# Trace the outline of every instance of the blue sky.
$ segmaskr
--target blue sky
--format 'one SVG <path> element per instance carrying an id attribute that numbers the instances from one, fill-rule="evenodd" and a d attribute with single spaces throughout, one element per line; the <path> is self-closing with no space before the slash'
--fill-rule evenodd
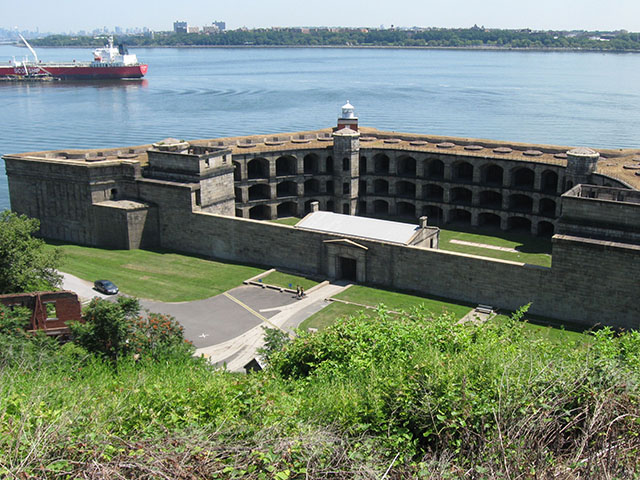
<path id="1" fill-rule="evenodd" d="M 154 30 L 170 30 L 174 20 L 185 20 L 191 24 L 201 26 L 219 20 L 227 22 L 227 28 L 283 26 L 404 26 L 468 27 L 475 24 L 496 28 L 508 28 L 613 30 L 622 29 L 640 32 L 640 0 L 392 0 L 223 0 L 111 0 L 98 2 L 91 0 L 30 0 L 26 1 L 0 0 L 0 27 L 7 28 L 17 27 L 21 30 L 38 28 L 42 31 L 65 31 L 119 26 L 126 27 L 146 26 Z"/>

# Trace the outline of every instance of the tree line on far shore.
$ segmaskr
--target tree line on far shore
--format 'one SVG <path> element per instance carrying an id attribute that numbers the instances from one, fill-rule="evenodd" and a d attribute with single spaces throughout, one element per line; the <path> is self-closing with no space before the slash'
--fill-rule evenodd
<path id="1" fill-rule="evenodd" d="M 605 51 L 640 51 L 640 33 L 622 31 L 616 32 L 580 32 L 486 29 L 473 26 L 474 28 L 409 30 L 387 29 L 302 29 L 298 28 L 238 30 L 223 31 L 209 34 L 193 33 L 156 32 L 145 35 L 121 36 L 117 40 L 131 46 L 149 47 L 158 46 L 300 46 L 401 47 L 465 48 L 590 50 Z M 36 46 L 102 46 L 105 42 L 105 36 L 83 36 L 54 35 L 39 39 L 34 39 L 30 42 Z"/>

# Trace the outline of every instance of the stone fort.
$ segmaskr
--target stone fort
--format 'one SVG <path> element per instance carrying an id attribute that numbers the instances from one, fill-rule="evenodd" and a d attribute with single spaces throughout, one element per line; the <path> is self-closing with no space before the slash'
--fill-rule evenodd
<path id="1" fill-rule="evenodd" d="M 268 265 L 310 274 L 350 278 L 368 284 L 510 309 L 531 303 L 530 313 L 586 325 L 602 324 L 637 329 L 640 319 L 640 151 L 562 147 L 390 132 L 360 127 L 352 105 L 346 102 L 335 128 L 284 134 L 198 140 L 166 139 L 153 144 L 112 149 L 50 151 L 4 155 L 13 211 L 40 219 L 42 237 L 106 248 L 164 248 L 238 262 Z M 436 226 L 449 224 L 519 231 L 552 238 L 552 267 L 545 267 L 438 250 Z M 317 209 L 342 215 L 420 220 L 421 242 L 403 242 L 352 233 L 284 225 L 262 220 L 305 215 Z"/>

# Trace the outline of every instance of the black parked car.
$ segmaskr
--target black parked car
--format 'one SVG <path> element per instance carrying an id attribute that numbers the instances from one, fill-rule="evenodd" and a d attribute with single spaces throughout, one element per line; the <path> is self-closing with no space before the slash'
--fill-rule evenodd
<path id="1" fill-rule="evenodd" d="M 110 295 L 117 294 L 119 291 L 118 287 L 112 282 L 108 280 L 98 280 L 94 282 L 94 288 L 98 291 Z"/>

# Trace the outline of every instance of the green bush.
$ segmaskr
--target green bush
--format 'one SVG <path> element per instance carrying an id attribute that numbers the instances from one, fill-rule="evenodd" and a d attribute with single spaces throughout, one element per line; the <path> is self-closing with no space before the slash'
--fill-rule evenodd
<path id="1" fill-rule="evenodd" d="M 193 352 L 193 345 L 184 339 L 182 327 L 171 316 L 153 313 L 141 315 L 139 302 L 135 298 L 119 297 L 117 303 L 94 298 L 84 312 L 85 323 L 73 322 L 70 326 L 75 343 L 85 348 L 87 351 L 101 355 L 110 360 L 117 360 L 124 357 L 130 356 L 158 359 L 165 356 L 190 356 Z"/>

